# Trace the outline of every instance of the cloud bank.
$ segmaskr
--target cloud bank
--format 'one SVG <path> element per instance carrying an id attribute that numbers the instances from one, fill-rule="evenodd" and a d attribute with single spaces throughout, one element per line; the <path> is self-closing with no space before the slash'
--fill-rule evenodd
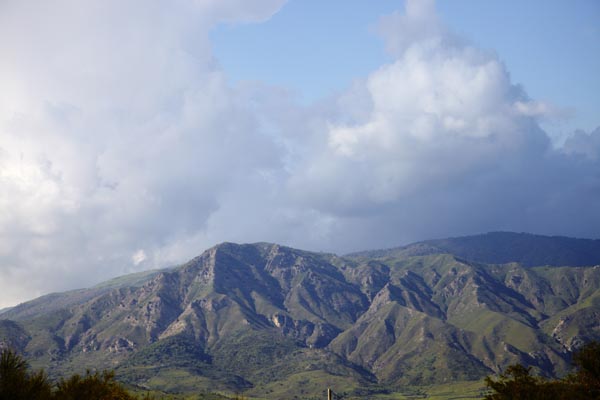
<path id="1" fill-rule="evenodd" d="M 258 83 L 231 85 L 211 53 L 208 31 L 218 23 L 258 23 L 271 17 L 283 5 L 282 1 L 205 0 L 168 2 L 62 1 L 47 4 L 13 0 L 0 4 L 0 226 L 0 308 L 46 292 L 84 286 L 121 273 L 179 263 L 220 241 L 274 241 L 308 249 L 340 252 L 390 246 L 426 238 L 499 230 L 600 237 L 600 132 L 577 132 L 558 149 L 539 125 L 541 119 L 551 117 L 557 108 L 530 98 L 512 79 L 497 55 L 477 48 L 442 24 L 431 1 L 408 1 L 404 10 L 382 18 L 379 30 L 393 59 L 340 95 L 301 107 L 286 90 Z"/>

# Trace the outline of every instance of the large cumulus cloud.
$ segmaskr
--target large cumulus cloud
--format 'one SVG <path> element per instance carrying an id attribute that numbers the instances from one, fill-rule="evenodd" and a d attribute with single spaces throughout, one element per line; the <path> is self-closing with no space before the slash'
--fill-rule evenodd
<path id="1" fill-rule="evenodd" d="M 47 291 L 86 284 L 133 269 L 173 262 L 170 255 L 160 259 L 160 249 L 203 229 L 210 214 L 219 207 L 219 196 L 226 190 L 259 175 L 261 170 L 280 167 L 277 144 L 259 132 L 258 121 L 246 104 L 240 104 L 212 56 L 208 40 L 209 28 L 222 21 L 233 22 L 259 21 L 272 15 L 282 4 L 280 0 L 234 1 L 128 2 L 106 1 L 65 1 L 50 2 L 10 1 L 0 4 L 0 168 L 0 306 Z"/>
<path id="2" fill-rule="evenodd" d="M 432 1 L 407 1 L 405 13 L 397 12 L 382 19 L 380 29 L 394 60 L 375 71 L 345 96 L 340 108 L 329 120 L 321 141 L 290 181 L 290 186 L 304 205 L 336 218 L 338 233 L 331 236 L 340 246 L 368 248 L 425 238 L 500 230 L 510 230 L 597 237 L 600 220 L 600 167 L 595 156 L 598 146 L 594 136 L 580 131 L 559 150 L 540 126 L 540 120 L 554 117 L 557 107 L 529 98 L 523 88 L 511 81 L 509 72 L 495 53 L 477 48 L 455 34 L 439 20 Z M 347 101 L 361 104 L 361 113 L 349 115 Z"/>
<path id="3" fill-rule="evenodd" d="M 181 262 L 220 241 L 275 241 L 308 249 L 340 252 L 393 245 L 420 239 L 501 229 L 595 237 L 600 234 L 600 148 L 597 133 L 578 132 L 558 148 L 540 127 L 539 120 L 551 117 L 555 106 L 531 99 L 514 81 L 496 53 L 478 49 L 443 25 L 431 1 L 407 1 L 405 9 L 383 18 L 379 28 L 393 59 L 339 95 L 301 107 L 285 89 L 252 82 L 231 86 L 211 53 L 208 32 L 218 22 L 259 22 L 272 16 L 282 5 L 280 0 L 226 1 L 79 2 L 66 0 L 49 3 L 10 1 L 0 4 L 0 296 L 0 308 L 45 292 L 83 286 L 120 273 Z"/>

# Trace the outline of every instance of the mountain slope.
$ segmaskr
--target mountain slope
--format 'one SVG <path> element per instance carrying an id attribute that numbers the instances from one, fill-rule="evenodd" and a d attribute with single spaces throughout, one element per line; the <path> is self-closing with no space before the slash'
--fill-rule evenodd
<path id="1" fill-rule="evenodd" d="M 421 385 L 479 378 L 519 361 L 550 377 L 568 372 L 570 352 L 588 340 L 600 340 L 600 266 L 533 266 L 516 262 L 489 264 L 470 260 L 465 254 L 475 254 L 474 244 L 491 240 L 485 235 L 477 240 L 467 238 L 459 256 L 443 250 L 430 251 L 434 245 L 423 243 L 399 249 L 339 257 L 329 254 L 313 253 L 265 243 L 246 245 L 223 243 L 178 267 L 120 278 L 94 288 L 51 295 L 15 307 L 0 314 L 0 342 L 25 353 L 35 367 L 44 367 L 52 375 L 81 371 L 87 368 L 115 368 L 120 378 L 139 387 L 181 392 L 221 390 L 259 396 L 293 397 L 292 393 L 315 396 L 327 385 L 352 392 L 393 390 L 408 384 Z M 535 247 L 530 242 L 534 238 L 518 234 L 510 240 L 523 239 L 535 253 L 555 239 L 542 238 Z M 520 250 L 505 259 L 538 260 L 538 255 L 527 255 Z M 572 243 L 576 252 L 581 242 L 567 240 L 560 249 Z M 491 254 L 484 246 L 481 254 Z"/>
<path id="2" fill-rule="evenodd" d="M 142 285 L 146 280 L 160 272 L 160 270 L 151 270 L 127 275 L 107 281 L 88 289 L 82 289 L 58 293 L 52 293 L 7 309 L 0 310 L 0 315 L 6 318 L 16 319 L 20 319 L 52 312 L 71 307 L 72 306 L 83 303 L 95 297 L 99 296 L 112 290 L 124 287 L 133 287 Z"/>

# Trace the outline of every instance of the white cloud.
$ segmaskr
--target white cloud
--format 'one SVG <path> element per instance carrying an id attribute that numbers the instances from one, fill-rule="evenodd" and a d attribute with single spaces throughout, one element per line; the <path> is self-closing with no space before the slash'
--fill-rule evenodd
<path id="1" fill-rule="evenodd" d="M 517 108 L 528 103 L 520 88 L 511 84 L 508 73 L 501 62 L 494 56 L 467 45 L 449 45 L 443 40 L 430 41 L 430 36 L 417 34 L 420 26 L 427 31 L 446 32 L 446 28 L 440 25 L 430 5 L 424 7 L 409 1 L 406 15 L 394 14 L 393 19 L 400 26 L 390 30 L 387 40 L 393 42 L 397 36 L 410 39 L 410 43 L 393 63 L 383 66 L 369 76 L 365 83 L 365 95 L 369 97 L 372 105 L 370 116 L 357 123 L 330 123 L 327 135 L 327 145 L 321 149 L 324 153 L 308 161 L 304 176 L 296 177 L 298 186 L 320 185 L 327 194 L 327 206 L 331 210 L 378 208 L 387 203 L 392 203 L 433 185 L 442 185 L 503 157 L 505 153 L 532 144 L 546 146 L 545 137 L 534 120 Z M 425 19 L 431 23 L 425 26 L 419 23 Z M 407 25 L 410 29 L 409 36 L 405 31 Z"/>
<path id="2" fill-rule="evenodd" d="M 137 266 L 143 262 L 147 259 L 147 256 L 144 250 L 142 249 L 138 249 L 131 257 L 131 259 L 134 265 Z"/>
<path id="3" fill-rule="evenodd" d="M 382 17 L 379 26 L 379 31 L 386 43 L 386 47 L 389 53 L 400 58 L 403 54 L 414 46 L 438 46 L 448 48 L 454 47 L 461 40 L 450 32 L 441 22 L 435 10 L 435 0 L 407 0 L 405 3 L 405 8 L 404 12 L 396 11 L 389 15 Z"/>
<path id="4" fill-rule="evenodd" d="M 478 49 L 449 30 L 436 15 L 433 2 L 407 1 L 405 13 L 398 12 L 382 19 L 381 31 L 395 60 L 372 73 L 360 88 L 352 89 L 353 102 L 369 106 L 369 111 L 358 119 L 345 117 L 346 103 L 328 120 L 320 143 L 291 178 L 290 185 L 300 204 L 336 218 L 331 238 L 340 238 L 337 244 L 345 248 L 381 247 L 417 239 L 498 230 L 510 230 L 597 237 L 600 219 L 598 164 L 589 151 L 583 151 L 583 143 L 593 136 L 574 137 L 566 151 L 554 149 L 548 136 L 540 127 L 540 120 L 558 115 L 560 110 L 546 103 L 529 99 L 521 87 L 511 82 L 509 72 L 496 54 Z M 570 156 L 576 153 L 588 155 L 585 161 Z"/>
<path id="5" fill-rule="evenodd" d="M 138 268 L 159 267 L 181 262 L 220 241 L 272 241 L 315 250 L 342 251 L 389 246 L 418 239 L 502 229 L 597 237 L 600 224 L 597 134 L 577 133 L 560 149 L 554 149 L 538 122 L 555 111 L 549 104 L 530 99 L 511 79 L 499 56 L 477 49 L 441 23 L 432 1 L 408 1 L 406 10 L 382 19 L 380 30 L 394 59 L 338 96 L 300 107 L 285 89 L 247 82 L 231 88 L 211 53 L 208 32 L 217 23 L 259 22 L 269 18 L 281 7 L 282 1 L 203 0 L 168 2 L 61 1 L 49 3 L 14 1 L 0 3 L 0 226 L 0 307 L 50 291 L 84 286 Z"/>
<path id="6" fill-rule="evenodd" d="M 151 255 L 134 252 L 141 247 L 158 254 L 162 248 L 204 229 L 211 213 L 218 209 L 221 193 L 266 169 L 280 167 L 276 145 L 259 130 L 258 122 L 248 106 L 237 101 L 235 89 L 228 87 L 209 50 L 208 30 L 218 22 L 249 22 L 267 19 L 283 5 L 281 0 L 233 1 L 131 2 L 101 1 L 80 2 L 67 0 L 50 3 L 11 1 L 0 4 L 0 88 L 0 207 L 0 263 L 4 277 L 0 283 L 0 307 L 45 291 L 84 285 L 127 271 Z M 154 266 L 174 262 L 153 257 Z M 172 255 L 180 262 L 182 255 Z"/>

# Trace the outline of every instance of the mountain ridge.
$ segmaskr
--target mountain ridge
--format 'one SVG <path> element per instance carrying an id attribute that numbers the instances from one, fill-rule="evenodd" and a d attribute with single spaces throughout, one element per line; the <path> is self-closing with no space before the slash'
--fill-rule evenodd
<path id="1" fill-rule="evenodd" d="M 499 231 L 483 234 L 421 241 L 402 246 L 385 249 L 348 253 L 344 257 L 359 258 L 363 257 L 374 258 L 381 258 L 396 255 L 422 255 L 448 253 L 472 261 L 493 264 L 503 264 L 511 262 L 518 262 L 526 266 L 587 266 L 600 264 L 600 239 L 573 238 L 564 236 L 548 236 L 525 233 Z"/>
<path id="2" fill-rule="evenodd" d="M 292 393 L 317 394 L 324 383 L 356 393 L 396 390 L 405 386 L 480 379 L 518 361 L 550 377 L 568 372 L 571 352 L 587 341 L 600 339 L 600 266 L 528 266 L 516 262 L 487 264 L 445 252 L 386 251 L 373 257 L 364 254 L 342 255 L 316 253 L 268 243 L 238 244 L 225 242 L 211 248 L 180 266 L 117 278 L 91 288 L 45 296 L 0 313 L 0 343 L 14 347 L 32 359 L 33 366 L 43 366 L 51 375 L 99 367 L 115 368 L 120 379 L 140 387 L 182 392 L 221 390 L 265 397 L 273 393 L 282 398 Z M 183 377 L 183 384 L 172 384 L 173 376 Z M 554 242 L 540 239 L 545 246 Z"/>

